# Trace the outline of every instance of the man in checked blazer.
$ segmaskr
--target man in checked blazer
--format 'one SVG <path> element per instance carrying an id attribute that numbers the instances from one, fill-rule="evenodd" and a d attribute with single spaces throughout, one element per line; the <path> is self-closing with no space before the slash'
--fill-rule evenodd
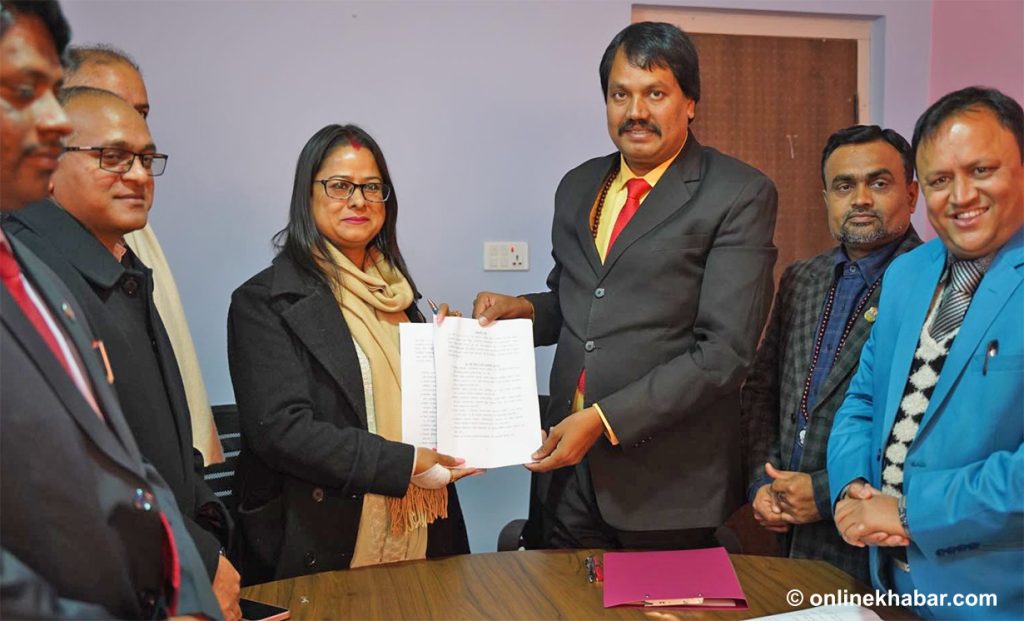
<path id="1" fill-rule="evenodd" d="M 547 280 L 549 291 L 518 298 L 488 293 L 478 295 L 473 312 L 484 324 L 494 319 L 533 316 L 535 344 L 558 343 L 550 381 L 551 400 L 542 422 L 550 431 L 528 468 L 536 473 L 537 499 L 542 509 L 542 544 L 549 547 L 690 548 L 714 545 L 714 530 L 742 503 L 744 477 L 741 466 L 739 392 L 769 310 L 776 250 L 772 242 L 777 206 L 776 186 L 762 172 L 700 143 L 689 129 L 701 93 L 696 49 L 686 34 L 671 24 L 644 22 L 628 26 L 610 42 L 600 65 L 609 134 L 619 152 L 589 160 L 566 174 L 556 192 L 552 237 L 553 268 Z"/>
<path id="2" fill-rule="evenodd" d="M 829 138 L 822 154 L 823 191 L 830 232 L 841 244 L 815 257 L 796 262 L 784 272 L 766 333 L 742 393 L 750 484 L 748 493 L 757 521 L 766 529 L 778 533 L 786 556 L 825 560 L 861 580 L 868 581 L 868 560 L 866 550 L 845 544 L 832 522 L 831 499 L 825 465 L 827 444 L 834 416 L 856 369 L 861 349 L 876 318 L 881 278 L 890 261 L 922 243 L 910 223 L 917 193 L 910 144 L 894 130 L 858 125 L 837 131 Z"/>

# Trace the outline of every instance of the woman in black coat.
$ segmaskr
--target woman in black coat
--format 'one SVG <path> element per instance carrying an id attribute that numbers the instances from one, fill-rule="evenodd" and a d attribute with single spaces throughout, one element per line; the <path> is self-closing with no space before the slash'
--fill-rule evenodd
<path id="1" fill-rule="evenodd" d="M 245 584 L 323 571 L 399 560 L 468 552 L 468 540 L 453 481 L 474 471 L 456 467 L 462 462 L 426 448 L 401 443 L 400 385 L 398 381 L 398 322 L 424 320 L 415 305 L 416 291 L 396 242 L 397 201 L 383 155 L 373 138 L 359 127 L 331 125 L 317 132 L 304 147 L 297 164 L 288 225 L 275 239 L 280 250 L 271 267 L 254 276 L 234 292 L 229 313 L 228 338 L 230 369 L 241 421 L 242 445 L 234 489 L 239 502 L 238 559 Z"/>

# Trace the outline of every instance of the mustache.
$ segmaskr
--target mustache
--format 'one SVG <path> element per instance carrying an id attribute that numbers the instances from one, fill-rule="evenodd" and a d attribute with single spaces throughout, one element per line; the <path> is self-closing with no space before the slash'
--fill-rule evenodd
<path id="1" fill-rule="evenodd" d="M 877 210 L 873 209 L 851 209 L 844 214 L 843 221 L 844 224 L 854 217 L 868 215 L 872 216 L 876 219 L 881 220 L 881 216 Z"/>
<path id="2" fill-rule="evenodd" d="M 659 127 L 655 124 L 653 122 L 641 120 L 626 120 L 621 123 L 618 128 L 618 134 L 621 135 L 629 131 L 636 129 L 643 129 L 651 132 L 660 137 L 662 133 Z"/>

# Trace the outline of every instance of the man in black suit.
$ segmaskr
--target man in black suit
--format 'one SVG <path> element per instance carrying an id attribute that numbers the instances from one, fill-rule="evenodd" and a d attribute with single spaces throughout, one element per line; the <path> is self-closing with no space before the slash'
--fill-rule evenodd
<path id="1" fill-rule="evenodd" d="M 239 575 L 220 551 L 229 544 L 230 517 L 203 480 L 203 456 L 193 448 L 190 419 L 181 378 L 172 349 L 152 297 L 153 283 L 151 272 L 122 241 L 124 233 L 144 227 L 153 198 L 154 176 L 162 172 L 167 159 L 157 152 L 144 119 L 127 102 L 107 91 L 76 86 L 61 93 L 74 130 L 51 182 L 53 200 L 32 204 L 9 218 L 7 233 L 27 246 L 55 272 L 83 305 L 87 316 L 103 342 L 108 372 L 144 458 L 155 466 L 172 489 L 228 619 L 237 615 Z"/>
<path id="2" fill-rule="evenodd" d="M 0 498 L 0 610 L 8 618 L 155 618 L 178 612 L 220 619 L 220 611 L 200 559 L 166 483 L 141 456 L 115 396 L 104 376 L 95 338 L 80 307 L 55 276 L 32 252 L 0 231 L 0 399 Z M 59 58 L 71 35 L 57 2 L 3 2 L 0 6 L 0 208 L 7 215 L 44 196 L 61 150 L 61 140 L 72 128 L 53 94 L 62 76 Z"/>
<path id="3" fill-rule="evenodd" d="M 555 265 L 547 280 L 550 291 L 517 298 L 484 292 L 474 302 L 474 314 L 485 324 L 495 319 L 533 316 L 536 344 L 558 343 L 550 381 L 551 401 L 543 423 L 551 429 L 529 468 L 537 474 L 544 544 L 557 547 L 684 548 L 714 544 L 714 530 L 743 502 L 738 391 L 753 357 L 772 296 L 772 268 L 777 254 L 772 242 L 777 203 L 776 187 L 763 173 L 700 143 L 688 129 L 701 94 L 697 56 L 691 40 L 674 25 L 648 22 L 629 25 L 609 45 L 600 64 L 609 133 L 619 152 L 586 162 L 564 176 L 556 193 L 552 240 Z"/>

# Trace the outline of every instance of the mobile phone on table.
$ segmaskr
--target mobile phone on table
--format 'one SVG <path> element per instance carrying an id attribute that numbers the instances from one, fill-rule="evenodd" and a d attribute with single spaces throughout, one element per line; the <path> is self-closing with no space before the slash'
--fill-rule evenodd
<path id="1" fill-rule="evenodd" d="M 243 621 L 283 621 L 290 618 L 290 610 L 265 603 L 242 598 L 240 601 L 241 614 Z"/>

